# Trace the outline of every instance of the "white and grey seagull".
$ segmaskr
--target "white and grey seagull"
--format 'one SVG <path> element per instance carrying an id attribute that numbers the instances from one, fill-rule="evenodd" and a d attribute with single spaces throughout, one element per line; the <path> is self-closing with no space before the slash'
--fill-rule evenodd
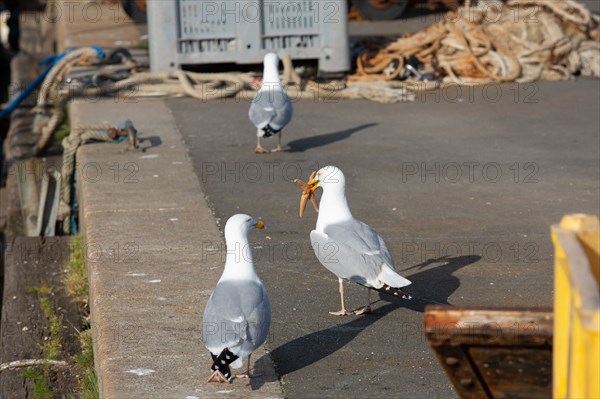
<path id="1" fill-rule="evenodd" d="M 244 359 L 247 359 L 246 373 L 236 376 L 240 378 L 250 378 L 250 358 L 252 353 L 264 343 L 267 337 L 271 318 L 271 309 L 266 290 L 255 270 L 247 234 L 254 229 L 264 229 L 263 222 L 254 220 L 249 215 L 238 214 L 229 218 L 225 227 L 225 236 L 227 251 L 224 271 L 208 301 L 203 315 L 203 338 L 204 344 L 211 354 L 213 363 L 211 369 L 213 373 L 207 382 L 232 382 L 233 377 L 230 368 L 242 368 Z"/>
<path id="2" fill-rule="evenodd" d="M 292 104 L 283 87 L 280 80 L 278 67 L 279 63 L 279 57 L 274 53 L 267 53 L 264 58 L 264 69 L 262 85 L 260 89 L 253 100 L 249 110 L 249 117 L 252 122 L 257 128 L 257 144 L 255 152 L 264 154 L 269 152 L 261 145 L 261 137 L 269 137 L 273 135 L 278 135 L 278 146 L 270 152 L 278 152 L 283 151 L 281 144 L 282 136 L 282 129 L 291 121 L 293 113 Z"/>
<path id="3" fill-rule="evenodd" d="M 350 280 L 367 288 L 367 305 L 353 313 L 357 315 L 370 312 L 370 295 L 371 289 L 384 293 L 410 299 L 410 295 L 400 289 L 411 284 L 409 280 L 399 275 L 396 271 L 392 257 L 383 239 L 368 225 L 354 218 L 348 205 L 345 192 L 345 177 L 341 170 L 334 166 L 326 166 L 318 171 L 308 183 L 312 193 L 318 187 L 323 187 L 323 194 L 319 204 L 319 212 L 315 229 L 310 234 L 311 242 L 316 255 L 322 265 L 337 276 L 339 280 L 339 290 L 341 298 L 341 310 L 329 314 L 338 315 L 345 315 L 350 314 L 345 310 L 343 280 Z"/>

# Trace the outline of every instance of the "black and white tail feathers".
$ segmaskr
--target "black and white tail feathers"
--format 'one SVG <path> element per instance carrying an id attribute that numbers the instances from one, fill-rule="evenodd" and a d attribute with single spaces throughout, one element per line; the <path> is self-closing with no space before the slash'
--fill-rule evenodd
<path id="1" fill-rule="evenodd" d="M 273 129 L 268 123 L 263 129 L 264 135 L 263 137 L 267 138 L 279 133 L 282 129 L 277 129 L 279 130 Z"/>
<path id="2" fill-rule="evenodd" d="M 227 348 L 226 348 L 220 353 L 218 357 L 211 353 L 213 364 L 211 367 L 211 370 L 216 371 L 220 371 L 227 380 L 231 382 L 233 378 L 230 368 L 230 364 L 239 358 L 239 357 L 235 355 Z"/>
<path id="3" fill-rule="evenodd" d="M 385 284 L 380 288 L 375 290 L 382 293 L 393 296 L 398 297 L 405 299 L 412 299 L 412 296 L 408 293 L 399 288 L 392 287 L 386 284 Z"/>

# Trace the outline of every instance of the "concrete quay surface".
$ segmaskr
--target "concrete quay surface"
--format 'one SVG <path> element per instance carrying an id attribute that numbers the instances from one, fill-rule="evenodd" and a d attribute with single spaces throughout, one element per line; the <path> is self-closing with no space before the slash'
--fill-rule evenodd
<path id="1" fill-rule="evenodd" d="M 163 101 L 116 98 L 75 100 L 69 106 L 71 129 L 90 124 L 116 124 L 128 118 L 134 122 L 141 139 L 139 152 L 126 152 L 127 144 L 94 143 L 80 147 L 76 155 L 76 172 L 80 227 L 85 240 L 90 289 L 90 302 L 96 369 L 102 398 L 236 398 L 276 398 L 281 396 L 280 385 L 269 357 L 262 348 L 253 355 L 254 373 L 260 376 L 250 382 L 239 380 L 230 385 L 206 384 L 210 372 L 211 358 L 202 343 L 202 316 L 204 307 L 223 269 L 224 241 L 205 199 L 171 114 Z M 57 47 L 62 51 L 83 46 L 98 45 L 106 51 L 122 46 L 131 48 L 141 42 L 146 27 L 133 24 L 118 5 L 103 1 L 70 2 L 60 0 L 53 5 L 62 17 L 57 19 Z M 137 59 L 144 59 L 143 49 L 132 49 Z"/>
<path id="2" fill-rule="evenodd" d="M 258 398 L 275 398 L 280 396 L 280 387 L 269 357 L 261 348 L 253 355 L 254 373 L 261 376 L 249 382 L 240 379 L 230 385 L 206 384 L 210 371 L 210 356 L 203 346 L 201 323 L 204 306 L 223 269 L 223 256 L 214 256 L 214 252 L 224 251 L 223 239 L 205 199 L 171 114 L 162 100 L 145 100 L 125 105 L 109 99 L 96 101 L 74 101 L 70 107 L 70 122 L 72 127 L 89 124 L 116 123 L 124 119 L 132 119 L 141 136 L 140 152 L 127 151 L 127 144 L 94 143 L 81 146 L 77 153 L 77 186 L 81 227 L 86 246 L 90 289 L 91 321 L 94 334 L 94 351 L 102 398 L 203 398 L 207 397 Z"/>
<path id="3" fill-rule="evenodd" d="M 359 102 L 331 103 L 326 113 L 321 104 L 299 102 L 296 122 L 283 134 L 292 151 L 260 159 L 252 153 L 252 132 L 244 115 L 248 104 L 211 102 L 146 100 L 126 104 L 122 100 L 76 101 L 70 107 L 71 126 L 133 120 L 141 135 L 143 152 L 125 152 L 126 144 L 91 144 L 82 147 L 76 155 L 81 228 L 87 242 L 97 369 L 103 398 L 279 397 L 283 395 L 268 356 L 263 352 L 255 354 L 256 373 L 265 375 L 249 384 L 240 380 L 231 385 L 207 385 L 209 357 L 201 342 L 202 309 L 223 268 L 222 257 L 204 251 L 223 249 L 223 240 L 201 189 L 213 200 L 216 216 L 223 219 L 239 210 L 264 215 L 270 237 L 307 248 L 307 234 L 314 223 L 314 215 L 297 220 L 297 187 L 289 183 L 281 196 L 282 180 L 264 185 L 243 181 L 239 184 L 201 174 L 202 166 L 238 167 L 273 162 L 298 165 L 308 173 L 314 164 L 337 161 L 354 181 L 380 171 L 397 182 L 399 171 L 386 169 L 386 164 L 403 160 L 420 166 L 422 161 L 446 165 L 456 162 L 511 160 L 501 165 L 510 177 L 512 162 L 541 164 L 540 184 L 516 186 L 519 196 L 514 199 L 494 187 L 515 188 L 512 182 L 477 185 L 464 180 L 458 185 L 421 184 L 418 175 L 405 184 L 377 186 L 377 179 L 361 179 L 364 185 L 352 184 L 353 209 L 391 242 L 393 255 L 404 254 L 401 243 L 411 239 L 427 249 L 430 244 L 470 243 L 473 237 L 480 243 L 501 241 L 506 254 L 500 265 L 470 253 L 447 264 L 433 256 L 397 261 L 414 283 L 411 291 L 439 302 L 460 305 L 547 305 L 552 297 L 550 269 L 552 257 L 547 227 L 573 208 L 597 214 L 598 128 L 598 81 L 537 85 L 542 91 L 540 105 L 509 103 L 506 96 L 514 96 L 515 86 L 506 87 L 504 104 L 465 101 L 429 110 L 419 103 L 386 106 Z M 424 302 L 379 301 L 372 316 L 353 319 L 331 319 L 325 312 L 337 304 L 336 279 L 319 265 L 307 249 L 296 263 L 264 262 L 257 264 L 274 304 L 274 328 L 268 344 L 282 377 L 286 395 L 297 397 L 453 397 L 453 391 L 420 332 Z M 104 49 L 138 41 L 135 29 L 117 27 L 108 21 L 95 25 L 83 41 L 81 19 L 59 29 L 59 41 L 67 44 L 63 48 L 101 43 Z M 537 244 L 534 262 L 510 260 L 512 248 L 527 250 Z M 450 124 L 453 115 L 484 116 L 474 124 L 469 118 Z M 347 287 L 351 300 L 362 300 L 362 292 L 355 286 Z M 365 164 L 365 147 L 383 155 Z M 480 146 L 480 157 L 468 152 L 474 141 Z M 188 156 L 176 126 L 180 127 L 191 152 Z M 517 134 L 523 126 L 535 129 L 536 135 Z M 250 240 L 270 246 L 260 232 Z M 557 148 L 574 151 L 555 160 Z M 396 204 L 416 204 L 414 211 L 404 210 Z M 440 226 L 439 213 L 453 215 Z M 476 205 L 464 208 L 460 205 L 476 199 Z M 343 115 L 343 124 L 329 115 Z M 310 120 L 310 126 L 299 126 L 302 120 Z M 203 121 L 208 118 L 219 121 L 212 125 Z M 372 198 L 380 187 L 385 194 Z"/>
<path id="4" fill-rule="evenodd" d="M 287 398 L 451 398 L 456 396 L 422 331 L 425 305 L 448 304 L 460 307 L 552 307 L 554 251 L 549 227 L 567 213 L 600 214 L 600 79 L 580 79 L 572 81 L 454 88 L 420 95 L 413 103 L 382 104 L 366 101 L 295 101 L 293 120 L 283 132 L 283 144 L 289 148 L 287 152 L 264 155 L 254 154 L 254 134 L 245 114 L 251 100 L 239 99 L 201 104 L 189 98 L 168 100 L 207 198 L 213 205 L 216 217 L 224 219 L 237 210 L 249 210 L 265 219 L 270 240 L 254 235 L 253 241 L 262 244 L 254 259 L 271 298 L 273 321 L 268 346 Z M 345 171 L 347 196 L 353 215 L 372 226 L 386 241 L 400 274 L 414 283 L 405 289 L 413 295 L 411 302 L 376 294 L 371 296 L 373 313 L 358 317 L 333 317 L 327 312 L 340 309 L 337 278 L 317 261 L 308 236 L 318 217 L 309 204 L 303 218 L 298 217 L 299 188 L 291 182 L 295 178 L 306 180 L 311 172 L 331 162 Z M 345 284 L 346 307 L 353 310 L 365 305 L 365 289 L 355 284 Z M 198 129 L 198 121 L 204 115 L 213 122 L 210 129 Z M 266 149 L 275 146 L 278 139 L 264 139 Z"/>

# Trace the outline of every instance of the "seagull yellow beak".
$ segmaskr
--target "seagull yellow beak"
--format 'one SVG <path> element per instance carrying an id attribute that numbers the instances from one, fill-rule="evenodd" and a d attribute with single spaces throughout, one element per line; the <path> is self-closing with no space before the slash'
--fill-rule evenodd
<path id="1" fill-rule="evenodd" d="M 264 229 L 265 227 L 265 225 L 262 220 L 260 220 L 253 226 L 257 229 Z"/>
<path id="2" fill-rule="evenodd" d="M 312 172 L 310 180 L 306 183 L 308 184 L 310 188 L 310 192 L 314 192 L 319 186 L 320 180 L 315 179 L 316 173 L 317 172 Z"/>

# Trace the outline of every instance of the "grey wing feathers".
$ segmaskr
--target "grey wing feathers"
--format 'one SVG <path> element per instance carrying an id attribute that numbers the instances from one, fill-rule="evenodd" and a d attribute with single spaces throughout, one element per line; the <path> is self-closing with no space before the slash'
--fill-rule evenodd
<path id="1" fill-rule="evenodd" d="M 339 277 L 353 281 L 359 284 L 377 289 L 382 287 L 389 274 L 396 275 L 392 258 L 382 238 L 369 226 L 357 220 L 327 226 L 324 230 L 324 234 L 315 231 L 311 232 L 311 241 L 318 259 L 325 267 Z M 402 285 L 407 285 L 408 281 L 397 275 L 398 279 L 394 281 Z"/>
<path id="2" fill-rule="evenodd" d="M 360 253 L 353 248 L 317 231 L 312 231 L 310 235 L 314 250 L 317 257 L 322 265 L 337 276 L 344 279 L 350 280 L 362 285 L 369 287 L 379 288 L 381 284 L 378 283 L 378 273 L 381 268 L 381 264 L 380 260 Z"/>
<path id="3" fill-rule="evenodd" d="M 281 129 L 289 123 L 292 117 L 293 113 L 292 105 L 290 100 L 286 93 L 282 90 L 275 89 L 273 90 L 259 91 L 253 101 L 249 111 L 249 117 L 253 124 L 260 130 L 269 124 L 275 130 Z"/>
<path id="4" fill-rule="evenodd" d="M 382 263 L 386 263 L 390 267 L 394 268 L 394 263 L 390 253 L 382 237 L 378 235 L 376 231 L 366 224 L 358 220 L 354 219 L 346 222 L 328 226 L 325 230 L 325 234 L 337 241 L 345 244 L 362 254 L 380 258 Z"/>
<path id="5" fill-rule="evenodd" d="M 395 269 L 395 264 L 385 242 L 382 237 L 378 235 L 378 238 L 380 246 L 380 251 L 381 255 L 385 260 L 387 265 L 393 269 Z"/>
<path id="6" fill-rule="evenodd" d="M 246 356 L 257 348 L 267 339 L 271 316 L 270 304 L 264 286 L 253 282 L 231 282 L 227 281 L 218 284 L 208 302 L 204 313 L 203 324 L 203 339 L 206 347 L 213 353 L 220 353 L 224 348 L 228 348 L 236 355 Z"/>

